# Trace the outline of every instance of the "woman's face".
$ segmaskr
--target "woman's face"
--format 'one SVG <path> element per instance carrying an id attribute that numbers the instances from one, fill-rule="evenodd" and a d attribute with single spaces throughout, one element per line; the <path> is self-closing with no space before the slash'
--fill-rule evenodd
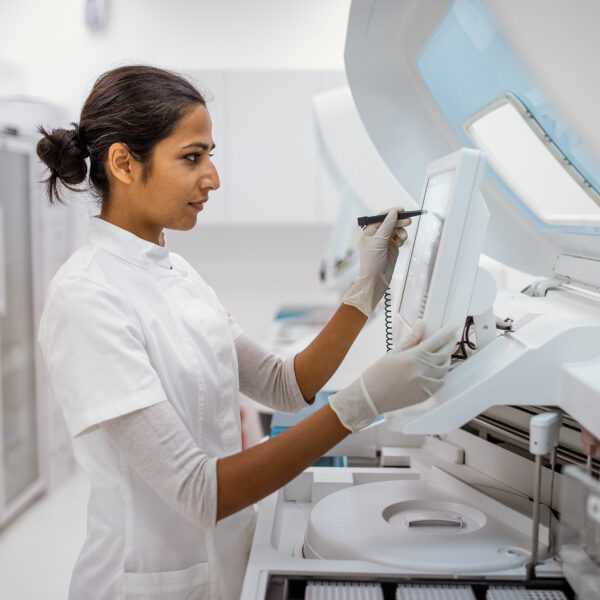
<path id="1" fill-rule="evenodd" d="M 199 104 L 180 120 L 172 134 L 157 144 L 154 149 L 148 178 L 144 181 L 138 179 L 136 187 L 129 199 L 129 206 L 133 210 L 138 231 L 134 231 L 138 236 L 155 241 L 163 228 L 179 230 L 188 230 L 193 228 L 211 190 L 217 189 L 220 185 L 218 173 L 211 159 L 211 153 L 214 147 L 211 119 L 205 106 Z"/>

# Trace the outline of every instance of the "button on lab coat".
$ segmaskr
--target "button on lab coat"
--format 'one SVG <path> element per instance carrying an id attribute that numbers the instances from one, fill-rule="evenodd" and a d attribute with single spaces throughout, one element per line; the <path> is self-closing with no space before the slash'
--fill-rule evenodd
<path id="1" fill-rule="evenodd" d="M 187 599 L 233 599 L 239 597 L 254 524 L 254 510 L 250 507 L 216 523 L 216 459 L 242 450 L 238 398 L 238 366 L 233 340 L 242 332 L 218 301 L 214 292 L 183 258 L 96 217 L 90 220 L 88 243 L 76 251 L 57 273 L 49 288 L 40 328 L 40 345 L 46 361 L 54 395 L 62 407 L 73 441 L 77 460 L 90 477 L 91 491 L 88 506 L 87 538 L 75 566 L 69 598 L 120 599 L 136 598 Z M 203 523 L 191 523 L 160 498 L 120 457 L 98 424 L 165 400 L 171 403 L 210 463 Z"/>

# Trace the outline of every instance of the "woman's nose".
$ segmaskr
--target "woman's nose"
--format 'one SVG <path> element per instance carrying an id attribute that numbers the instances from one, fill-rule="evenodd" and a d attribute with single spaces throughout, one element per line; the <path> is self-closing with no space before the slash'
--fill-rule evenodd
<path id="1" fill-rule="evenodd" d="M 218 189 L 220 186 L 220 180 L 217 169 L 212 161 L 211 162 L 207 172 L 203 178 L 202 182 L 204 188 L 208 188 L 214 190 Z"/>

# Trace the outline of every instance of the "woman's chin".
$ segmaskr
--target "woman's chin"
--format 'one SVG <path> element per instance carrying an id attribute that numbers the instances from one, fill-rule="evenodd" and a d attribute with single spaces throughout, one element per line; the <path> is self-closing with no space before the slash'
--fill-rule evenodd
<path id="1" fill-rule="evenodd" d="M 186 218 L 170 224 L 164 225 L 165 229 L 175 230 L 182 231 L 187 231 L 193 229 L 197 223 L 197 214 L 192 216 L 187 216 Z"/>

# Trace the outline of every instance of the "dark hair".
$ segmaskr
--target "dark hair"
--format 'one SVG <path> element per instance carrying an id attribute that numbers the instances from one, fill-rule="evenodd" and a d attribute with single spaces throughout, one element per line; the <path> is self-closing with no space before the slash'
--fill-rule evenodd
<path id="1" fill-rule="evenodd" d="M 180 119 L 186 115 L 196 104 L 206 105 L 204 98 L 192 84 L 177 74 L 150 66 L 136 65 L 117 68 L 100 75 L 82 109 L 79 124 L 72 123 L 73 129 L 54 129 L 49 132 L 40 126 L 39 131 L 43 136 L 37 144 L 37 154 L 50 170 L 50 176 L 45 180 L 50 203 L 63 202 L 58 191 L 59 180 L 65 187 L 74 191 L 84 191 L 73 186 L 84 182 L 87 172 L 86 157 L 90 159 L 90 190 L 106 202 L 109 194 L 109 182 L 106 170 L 107 151 L 113 143 L 120 142 L 126 145 L 134 158 L 143 164 L 143 177 L 150 175 L 153 150 L 158 143 L 172 133 Z"/>

